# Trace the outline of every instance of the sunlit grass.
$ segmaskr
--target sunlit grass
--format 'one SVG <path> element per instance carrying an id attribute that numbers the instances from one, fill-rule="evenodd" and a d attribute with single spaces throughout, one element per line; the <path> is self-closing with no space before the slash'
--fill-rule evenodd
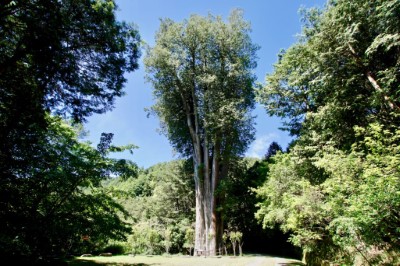
<path id="1" fill-rule="evenodd" d="M 129 265 L 134 266 L 148 266 L 152 265 L 163 266 L 185 266 L 189 265 L 194 266 L 201 266 L 205 265 L 214 266 L 264 266 L 287 265 L 303 265 L 299 261 L 286 259 L 263 256 L 224 257 L 197 257 L 175 256 L 114 256 L 112 257 L 90 257 L 78 258 L 68 264 L 71 266 L 93 266 L 97 265 L 118 266 L 125 266 Z"/>

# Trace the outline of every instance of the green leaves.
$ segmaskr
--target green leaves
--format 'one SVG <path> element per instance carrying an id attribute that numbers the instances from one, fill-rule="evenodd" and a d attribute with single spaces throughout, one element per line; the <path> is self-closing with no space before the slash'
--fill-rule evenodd
<path id="1" fill-rule="evenodd" d="M 195 15 L 181 23 L 176 23 L 168 19 L 162 20 L 160 29 L 156 36 L 156 46 L 148 50 L 145 62 L 157 101 L 153 109 L 160 118 L 164 131 L 176 149 L 186 155 L 190 154 L 192 140 L 188 128 L 188 115 L 193 117 L 192 126 L 196 117 L 200 134 L 206 132 L 210 139 L 233 136 L 239 138 L 237 142 L 245 146 L 250 138 L 247 129 L 251 130 L 251 118 L 248 111 L 254 106 L 252 86 L 255 78 L 251 71 L 255 66 L 255 53 L 258 47 L 252 43 L 248 35 L 250 27 L 243 19 L 240 11 L 234 11 L 226 24 L 221 18 L 210 15 L 205 18 Z"/>
<path id="2" fill-rule="evenodd" d="M 369 3 L 362 1 L 353 1 L 349 4 L 345 1 L 336 1 L 329 4 L 324 12 L 310 10 L 305 13 L 305 24 L 300 41 L 281 54 L 272 74 L 267 75 L 265 87 L 258 91 L 259 101 L 264 104 L 269 114 L 289 119 L 284 128 L 298 136 L 304 132 L 303 137 L 311 130 L 315 130 L 323 139 L 333 141 L 342 146 L 350 147 L 354 140 L 353 127 L 357 125 L 363 126 L 376 119 L 390 123 L 397 123 L 396 118 L 387 114 L 392 111 L 398 112 L 399 101 L 396 89 L 398 85 L 398 74 L 394 70 L 399 68 L 398 38 L 399 30 L 391 25 L 399 25 L 398 13 L 400 9 L 398 1 L 376 1 Z"/>
<path id="3" fill-rule="evenodd" d="M 97 249 L 109 239 L 123 240 L 129 229 L 120 217 L 127 214 L 120 204 L 115 202 L 100 185 L 103 180 L 121 172 L 136 175 L 136 165 L 128 162 L 122 164 L 114 159 L 110 159 L 105 156 L 106 152 L 96 150 L 87 143 L 78 142 L 78 130 L 66 123 L 60 117 L 46 116 L 48 128 L 42 131 L 35 131 L 37 139 L 37 145 L 30 155 L 20 159 L 26 163 L 24 167 L 18 167 L 12 165 L 13 182 L 3 179 L 1 189 L 2 193 L 12 196 L 7 200 L 8 208 L 0 212 L 4 227 L 1 231 L 1 243 L 7 256 L 20 255 L 30 257 L 55 255 L 62 256 L 69 252 L 84 252 L 83 248 Z M 91 238 L 89 242 L 82 242 L 81 235 L 87 235 Z M 111 144 L 111 139 L 103 140 L 102 148 Z M 11 240 L 18 239 L 18 243 Z"/>
<path id="4" fill-rule="evenodd" d="M 176 150 L 184 156 L 193 158 L 196 196 L 196 249 L 205 249 L 214 254 L 218 247 L 218 242 L 222 235 L 220 214 L 215 211 L 218 207 L 213 204 L 220 202 L 214 192 L 219 185 L 219 180 L 224 178 L 229 174 L 230 161 L 243 154 L 254 136 L 253 119 L 249 113 L 254 107 L 254 95 L 252 86 L 255 80 L 252 70 L 255 66 L 257 46 L 252 43 L 249 36 L 250 26 L 244 21 L 240 11 L 234 10 L 226 23 L 219 17 L 209 15 L 205 17 L 194 15 L 180 23 L 176 23 L 168 19 L 161 21 L 160 29 L 156 36 L 156 45 L 149 49 L 145 61 L 148 77 L 153 86 L 156 102 L 152 109 L 159 116 L 162 129 Z"/>
<path id="5" fill-rule="evenodd" d="M 138 66 L 140 36 L 132 25 L 116 21 L 114 14 L 116 7 L 114 1 L 65 1 L 61 2 L 50 0 L 42 3 L 34 3 L 27 1 L 19 1 L 2 11 L 0 26 L 2 48 L 0 48 L 1 57 L 0 62 L 2 66 L 0 70 L 1 78 L 0 86 L 16 97 L 14 90 L 22 85 L 27 86 L 26 91 L 36 86 L 41 95 L 38 103 L 42 109 L 50 109 L 55 113 L 69 116 L 77 120 L 81 121 L 93 113 L 103 113 L 113 107 L 115 97 L 121 97 L 123 85 L 126 81 L 123 75 L 125 71 L 134 71 Z"/>
<path id="6" fill-rule="evenodd" d="M 372 254 L 375 248 L 397 253 L 398 223 L 400 200 L 399 194 L 400 186 L 399 163 L 400 157 L 398 141 L 399 131 L 389 130 L 378 124 L 372 124 L 366 128 L 356 128 L 355 130 L 363 135 L 362 140 L 354 144 L 351 150 L 347 153 L 340 150 L 328 143 L 310 159 L 314 167 L 323 171 L 329 177 L 320 184 L 312 184 L 302 170 L 305 160 L 299 160 L 295 152 L 296 148 L 289 154 L 279 154 L 274 157 L 275 164 L 271 165 L 267 182 L 256 191 L 263 200 L 259 205 L 257 216 L 262 222 L 264 226 L 271 226 L 276 223 L 280 224 L 282 230 L 292 233 L 291 241 L 309 251 L 318 252 L 320 259 L 324 258 L 338 262 L 351 262 L 360 255 L 365 261 L 396 261 L 396 256 L 384 253 L 380 255 Z M 320 244 L 327 241 L 331 244 L 325 243 L 326 253 L 321 253 Z M 332 255 L 332 250 L 338 249 L 339 253 Z"/>
<path id="7" fill-rule="evenodd" d="M 397 34 L 381 34 L 376 37 L 372 43 L 368 48 L 365 53 L 369 56 L 378 51 L 379 48 L 382 48 L 387 52 L 393 48 L 395 48 L 400 45 L 400 34 L 395 33 Z"/>
<path id="8" fill-rule="evenodd" d="M 258 97 L 270 115 L 276 115 L 286 119 L 285 129 L 298 138 L 288 154 L 274 156 L 275 165 L 271 165 L 267 182 L 256 191 L 262 199 L 257 216 L 264 226 L 272 226 L 277 222 L 282 229 L 292 233 L 291 241 L 303 248 L 308 265 L 321 265 L 326 260 L 341 264 L 355 264 L 357 260 L 369 265 L 381 263 L 396 264 L 399 251 L 396 238 L 398 214 L 398 162 L 398 114 L 400 103 L 397 90 L 399 86 L 399 18 L 400 6 L 399 1 L 338 1 L 330 1 L 325 10 L 319 11 L 315 9 L 305 12 L 304 29 L 299 42 L 280 54 L 273 73 L 266 76 L 266 85 L 258 90 Z"/>
<path id="9" fill-rule="evenodd" d="M 97 151 L 88 144 L 78 142 L 78 132 L 56 115 L 78 122 L 84 121 L 91 114 L 104 112 L 113 108 L 115 97 L 123 96 L 124 72 L 136 70 L 138 66 L 140 36 L 135 27 L 116 20 L 114 13 L 116 9 L 114 1 L 99 0 L 87 1 L 46 1 L 6 1 L 0 11 L 0 189 L 0 219 L 2 223 L 0 232 L 1 254 L 5 256 L 30 256 L 63 255 L 69 252 L 76 252 L 85 245 L 92 248 L 107 238 L 122 238 L 127 229 L 116 213 L 123 213 L 122 208 L 98 189 L 100 182 L 114 174 L 133 176 L 136 172 L 136 164 L 122 160 L 109 159 L 105 156 L 111 151 L 120 151 L 134 147 L 115 147 L 111 145 L 112 134 L 105 135 Z M 82 243 L 81 236 L 90 234 L 91 243 Z"/>
<path id="10" fill-rule="evenodd" d="M 192 225 L 194 218 L 194 196 L 192 172 L 192 164 L 182 160 L 158 164 L 146 170 L 140 171 L 137 178 L 129 178 L 125 179 L 119 178 L 111 181 L 106 187 L 114 192 L 115 198 L 126 208 L 129 213 L 132 228 L 133 232 L 129 235 L 127 244 L 134 253 L 142 253 L 161 254 L 164 252 L 185 252 L 184 247 L 193 248 L 194 244 L 194 232 Z"/>

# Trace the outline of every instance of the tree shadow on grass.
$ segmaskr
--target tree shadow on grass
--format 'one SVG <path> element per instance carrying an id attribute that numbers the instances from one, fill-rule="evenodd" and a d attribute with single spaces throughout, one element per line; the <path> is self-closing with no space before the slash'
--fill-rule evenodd
<path id="1" fill-rule="evenodd" d="M 68 265 L 69 266 L 143 266 L 158 265 L 156 264 L 135 263 L 110 263 L 91 261 L 93 260 L 78 259 L 80 260 L 74 260 L 69 262 Z"/>
<path id="2" fill-rule="evenodd" d="M 282 263 L 277 263 L 277 265 L 282 266 L 303 266 L 307 265 L 301 262 L 284 262 Z"/>

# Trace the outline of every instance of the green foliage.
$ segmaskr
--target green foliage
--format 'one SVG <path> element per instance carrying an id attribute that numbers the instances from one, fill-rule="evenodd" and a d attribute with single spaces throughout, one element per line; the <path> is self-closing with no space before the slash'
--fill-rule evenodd
<path id="1" fill-rule="evenodd" d="M 266 86 L 259 90 L 259 101 L 265 105 L 269 115 L 277 115 L 288 119 L 284 127 L 294 135 L 302 134 L 303 138 L 313 130 L 324 140 L 335 141 L 336 144 L 349 149 L 351 145 L 355 141 L 354 126 L 366 126 L 377 119 L 384 124 L 398 123 L 398 116 L 391 116 L 392 111 L 398 112 L 400 107 L 398 91 L 400 77 L 398 72 L 399 64 L 399 45 L 398 41 L 400 20 L 399 16 L 400 4 L 397 0 L 368 2 L 363 0 L 349 1 L 338 0 L 329 2 L 325 11 L 311 10 L 305 13 L 305 25 L 299 42 L 280 54 L 279 60 L 275 65 L 274 72 L 266 77 Z"/>
<path id="2" fill-rule="evenodd" d="M 289 235 L 281 232 L 278 227 L 264 228 L 258 222 L 254 215 L 258 209 L 256 205 L 260 200 L 257 195 L 255 189 L 263 184 L 266 180 L 270 165 L 274 160 L 272 156 L 268 161 L 261 161 L 247 158 L 233 162 L 229 176 L 222 181 L 217 192 L 224 195 L 223 199 L 218 210 L 222 215 L 224 223 L 224 227 L 227 231 L 232 232 L 239 231 L 243 233 L 243 239 L 242 243 L 237 245 L 240 252 L 244 241 L 244 250 L 249 253 L 266 253 L 278 256 L 295 257 L 299 257 L 299 250 L 290 243 L 288 243 L 288 239 Z M 222 236 L 222 243 L 223 251 L 227 253 L 231 246 L 228 235 L 226 235 L 225 243 Z"/>
<path id="3" fill-rule="evenodd" d="M 185 236 L 185 241 L 183 247 L 189 249 L 189 255 L 192 255 L 192 250 L 194 247 L 195 237 L 195 233 L 194 229 L 189 227 L 189 228 L 186 229 Z"/>
<path id="4" fill-rule="evenodd" d="M 257 215 L 263 222 L 264 226 L 270 226 L 279 223 L 282 230 L 292 233 L 292 242 L 317 256 L 321 259 L 351 264 L 359 262 L 373 264 L 384 262 L 394 264 L 398 263 L 397 258 L 399 252 L 398 245 L 399 231 L 398 222 L 400 202 L 399 191 L 400 177 L 398 170 L 400 157 L 399 140 L 399 130 L 388 130 L 378 124 L 372 124 L 367 128 L 356 127 L 355 131 L 364 136 L 362 140 L 354 144 L 350 152 L 346 153 L 336 148 L 332 144 L 328 143 L 311 159 L 314 166 L 324 171 L 330 176 L 321 184 L 311 184 L 300 170 L 304 161 L 296 155 L 295 150 L 290 154 L 282 154 L 275 157 L 276 163 L 271 166 L 268 181 L 256 193 L 265 200 L 260 203 Z"/>
<path id="5" fill-rule="evenodd" d="M 185 248 L 192 248 L 194 243 L 193 241 L 190 245 L 187 233 L 191 229 L 191 225 L 189 225 L 187 220 L 179 221 L 174 221 L 174 223 L 165 227 L 165 226 L 155 221 L 155 219 L 149 219 L 148 221 L 138 222 L 133 225 L 133 232 L 128 238 L 127 245 L 134 254 L 165 254 L 182 252 L 180 253 L 186 253 Z"/>
<path id="6" fill-rule="evenodd" d="M 130 176 L 135 174 L 136 166 L 128 161 L 107 159 L 106 156 L 111 149 L 111 134 L 105 137 L 97 151 L 88 144 L 78 142 L 78 133 L 70 126 L 62 122 L 58 115 L 78 123 L 94 113 L 102 113 L 113 108 L 115 98 L 123 95 L 124 72 L 135 70 L 138 66 L 137 61 L 140 54 L 138 32 L 130 25 L 117 21 L 114 14 L 116 7 L 113 1 L 98 0 L 94 1 L 64 1 L 46 0 L 42 1 L 3 1 L 0 10 L 0 195 L 0 235 L 1 255 L 42 257 L 64 255 L 68 252 L 80 252 L 85 248 L 90 250 L 110 239 L 123 239 L 128 229 L 117 214 L 124 215 L 124 210 L 99 186 L 101 181 L 113 174 Z M 129 147 L 113 148 L 121 150 Z"/>
<path id="7" fill-rule="evenodd" d="M 328 192 L 332 202 L 331 206 L 335 213 L 339 211 L 342 216 L 332 220 L 329 230 L 335 234 L 333 240 L 343 249 L 360 255 L 371 264 L 383 262 L 394 264 L 400 263 L 397 258 L 400 251 L 398 246 L 399 232 L 400 183 L 399 166 L 400 158 L 399 135 L 400 131 L 396 128 L 395 130 L 389 130 L 378 124 L 372 124 L 366 128 L 356 128 L 356 133 L 365 136 L 363 140 L 354 145 L 349 155 L 345 156 L 334 150 L 325 153 L 318 162 L 318 166 L 323 168 L 333 176 L 324 188 Z M 338 169 L 338 164 L 343 162 L 354 167 L 343 170 Z M 346 201 L 340 207 L 340 201 L 347 196 Z M 342 182 L 343 186 L 339 190 L 337 182 Z M 349 189 L 352 193 L 348 196 Z"/>
<path id="8" fill-rule="evenodd" d="M 217 191 L 218 194 L 222 194 L 224 199 L 219 209 L 222 214 L 225 228 L 229 230 L 241 230 L 247 233 L 248 232 L 254 229 L 254 227 L 258 227 L 254 218 L 254 214 L 257 210 L 255 205 L 257 201 L 256 196 L 253 189 L 262 184 L 265 179 L 265 172 L 261 169 L 266 164 L 263 162 L 253 161 L 244 159 L 231 162 L 232 163 L 230 175 L 222 181 Z M 261 171 L 264 174 L 260 174 Z"/>
<path id="9" fill-rule="evenodd" d="M 173 231 L 172 233 L 172 228 L 168 227 L 167 227 L 164 232 L 164 239 L 163 243 L 165 247 L 165 250 L 166 254 L 169 254 L 169 251 L 172 244 L 172 237 Z"/>
<path id="10" fill-rule="evenodd" d="M 119 243 L 115 242 L 107 245 L 103 248 L 102 253 L 110 253 L 113 255 L 123 255 L 123 254 L 127 253 L 127 247 L 123 243 Z"/>
<path id="11" fill-rule="evenodd" d="M 162 254 L 164 250 L 163 247 L 163 242 L 162 244 L 163 238 L 162 233 L 160 228 L 157 228 L 157 225 L 153 225 L 146 223 L 138 223 L 133 227 L 133 231 L 129 238 L 128 242 L 131 247 L 134 254 Z"/>
<path id="12" fill-rule="evenodd" d="M 211 15 L 204 17 L 193 15 L 182 23 L 177 23 L 167 19 L 163 20 L 156 36 L 156 46 L 148 51 L 145 63 L 149 78 L 154 87 L 154 91 L 157 101 L 152 110 L 160 117 L 164 131 L 176 149 L 184 155 L 192 156 L 192 141 L 188 127 L 188 113 L 196 112 L 192 118 L 197 117 L 198 129 L 207 134 L 209 143 L 213 143 L 219 139 L 223 140 L 224 150 L 231 152 L 232 149 L 240 153 L 248 142 L 252 140 L 252 120 L 248 113 L 254 105 L 252 84 L 255 78 L 251 71 L 256 66 L 255 59 L 255 53 L 258 47 L 251 43 L 248 33 L 250 29 L 249 24 L 243 21 L 241 12 L 235 11 L 230 16 L 229 23 L 225 23 L 221 17 L 215 17 Z"/>
<path id="13" fill-rule="evenodd" d="M 100 186 L 100 182 L 114 173 L 116 160 L 105 157 L 108 152 L 102 153 L 93 148 L 87 143 L 80 143 L 77 139 L 77 132 L 69 125 L 63 122 L 60 118 L 47 116 L 48 128 L 38 140 L 39 144 L 33 155 L 35 160 L 29 162 L 28 167 L 14 169 L 12 186 L 2 186 L 3 195 L 9 196 L 7 209 L 1 211 L 2 221 L 1 238 L 2 254 L 9 256 L 45 256 L 64 255 L 68 253 L 90 251 L 99 248 L 110 239 L 123 240 L 129 228 L 119 217 L 127 214 L 120 204 L 116 203 L 108 193 Z"/>
<path id="14" fill-rule="evenodd" d="M 114 196 L 125 208 L 128 212 L 132 223 L 132 233 L 128 238 L 127 244 L 130 250 L 136 254 L 160 254 L 172 252 L 185 252 L 185 248 L 190 248 L 190 230 L 193 230 L 192 225 L 194 218 L 194 195 L 192 173 L 193 169 L 190 161 L 179 160 L 166 163 L 161 163 L 139 172 L 138 177 L 125 179 L 121 178 L 108 182 L 107 189 L 112 190 Z"/>
<path id="15" fill-rule="evenodd" d="M 273 141 L 270 145 L 265 156 L 265 160 L 268 161 L 275 155 L 279 152 L 281 152 L 283 151 L 282 148 L 277 142 Z"/>
<path id="16" fill-rule="evenodd" d="M 0 87 L 9 93 L 1 93 L 3 107 L 7 110 L 6 114 L 11 115 L 10 103 L 19 101 L 29 103 L 29 99 L 34 101 L 26 107 L 33 108 L 38 112 L 44 109 L 49 109 L 58 114 L 69 114 L 80 121 L 92 113 L 102 113 L 112 108 L 115 98 L 123 94 L 122 88 L 125 81 L 123 72 L 135 70 L 138 66 L 138 59 L 140 55 L 139 44 L 140 38 L 135 28 L 123 22 L 116 21 L 115 14 L 116 6 L 113 1 L 104 0 L 76 1 L 61 1 L 47 0 L 36 3 L 29 1 L 15 1 L 1 8 L 0 15 L 0 52 L 1 56 L 0 63 Z M 27 111 L 22 105 L 17 107 Z"/>
<path id="17" fill-rule="evenodd" d="M 395 0 L 370 2 L 361 0 L 351 1 L 336 0 L 329 2 L 325 10 L 321 11 L 313 9 L 305 12 L 305 24 L 299 42 L 280 54 L 273 73 L 267 76 L 267 85 L 258 91 L 260 101 L 265 105 L 269 115 L 277 115 L 288 119 L 285 128 L 298 137 L 288 153 L 274 156 L 265 184 L 256 191 L 262 199 L 257 216 L 264 226 L 279 224 L 281 229 L 292 234 L 291 242 L 303 248 L 307 264 L 318 265 L 328 262 L 347 265 L 397 265 L 399 251 L 399 218 L 398 131 L 400 104 L 398 90 L 400 85 L 399 66 L 400 2 Z"/>

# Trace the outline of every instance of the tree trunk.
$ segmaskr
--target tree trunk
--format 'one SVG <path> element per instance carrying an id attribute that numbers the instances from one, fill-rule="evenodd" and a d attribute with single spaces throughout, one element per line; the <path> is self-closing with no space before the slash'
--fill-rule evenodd
<path id="1" fill-rule="evenodd" d="M 194 255 L 200 250 L 204 250 L 205 246 L 205 240 L 204 236 L 205 228 L 205 223 L 203 203 L 203 192 L 202 185 L 203 181 L 202 180 L 201 165 L 200 160 L 196 158 L 198 156 L 195 156 L 194 161 L 194 173 L 195 187 L 196 207 L 196 211 L 195 234 L 195 240 Z"/>
<path id="2" fill-rule="evenodd" d="M 391 110 L 395 110 L 395 109 L 399 110 L 399 108 L 383 91 L 379 84 L 378 83 L 372 75 L 373 74 L 369 71 L 366 71 L 366 75 L 369 81 L 374 88 L 376 90 L 382 94 L 384 99 L 390 108 Z"/>
<path id="3" fill-rule="evenodd" d="M 209 144 L 206 140 L 201 148 L 202 152 L 197 153 L 200 159 L 194 160 L 195 174 L 196 208 L 195 248 L 195 251 L 202 251 L 206 255 L 215 256 L 222 236 L 223 228 L 221 224 L 222 220 L 217 212 L 218 197 L 215 194 L 215 190 L 218 184 L 220 169 L 216 152 L 214 151 L 210 154 Z M 204 156 L 200 156 L 201 153 Z"/>
<path id="4" fill-rule="evenodd" d="M 218 240 L 222 238 L 223 227 L 222 229 L 221 220 L 217 212 L 217 206 L 218 201 L 215 194 L 215 190 L 218 185 L 221 171 L 219 163 L 219 152 L 220 147 L 218 138 L 214 138 L 213 142 L 209 144 L 209 138 L 205 129 L 201 127 L 198 115 L 197 97 L 195 92 L 196 88 L 195 78 L 189 95 L 184 96 L 185 91 L 182 87 L 178 77 L 176 77 L 176 84 L 181 96 L 183 106 L 186 114 L 187 124 L 193 145 L 194 178 L 195 182 L 196 210 L 195 237 L 195 242 L 194 253 L 202 252 L 215 257 L 218 245 Z M 193 73 L 196 73 L 195 64 L 192 65 Z M 195 62 L 195 55 L 193 54 L 193 62 Z"/>

